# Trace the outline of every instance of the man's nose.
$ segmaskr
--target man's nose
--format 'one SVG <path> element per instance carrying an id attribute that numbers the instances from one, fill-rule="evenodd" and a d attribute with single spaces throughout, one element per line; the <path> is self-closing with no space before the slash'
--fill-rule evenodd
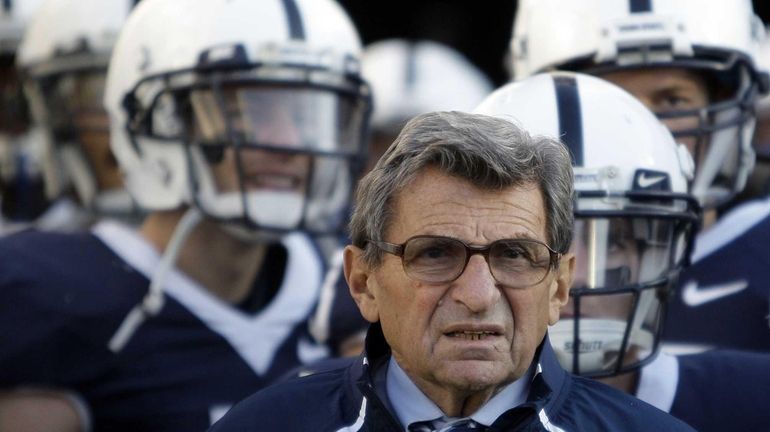
<path id="1" fill-rule="evenodd" d="M 483 312 L 492 308 L 500 298 L 501 293 L 497 283 L 484 256 L 480 254 L 474 254 L 470 258 L 466 267 L 460 277 L 453 282 L 451 290 L 452 299 L 466 306 L 471 312 L 476 313 Z"/>

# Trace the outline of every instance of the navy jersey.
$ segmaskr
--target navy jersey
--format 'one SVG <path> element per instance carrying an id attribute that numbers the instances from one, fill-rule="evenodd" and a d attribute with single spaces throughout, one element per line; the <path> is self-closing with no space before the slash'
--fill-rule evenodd
<path id="1" fill-rule="evenodd" d="M 360 358 L 336 360 L 327 364 L 331 369 L 271 386 L 240 403 L 210 430 L 213 432 L 236 431 L 361 431 L 403 431 L 404 429 L 376 388 L 375 372 L 387 362 L 391 354 L 378 323 L 370 327 L 366 340 L 366 352 Z M 538 351 L 534 377 L 525 403 L 511 408 L 498 417 L 492 425 L 493 430 L 510 431 L 546 431 L 555 432 L 578 431 L 691 431 L 690 427 L 642 401 L 596 381 L 570 375 L 561 368 L 546 336 Z"/>
<path id="2" fill-rule="evenodd" d="M 329 346 L 335 355 L 340 355 L 345 348 L 346 343 L 362 341 L 370 323 L 364 319 L 350 293 L 343 271 L 343 252 L 341 248 L 333 254 L 320 297 L 319 305 L 311 320 L 311 332 L 317 342 Z"/>
<path id="3" fill-rule="evenodd" d="M 770 199 L 747 203 L 724 216 L 712 227 L 698 236 L 693 257 L 693 265 L 681 273 L 679 290 L 669 303 L 669 308 L 663 337 L 665 349 L 671 352 L 686 352 L 681 349 L 720 347 L 748 350 L 770 351 L 770 252 Z"/>
<path id="4" fill-rule="evenodd" d="M 762 353 L 753 353 L 724 350 L 717 350 L 690 355 L 674 356 L 661 353 L 653 362 L 643 367 L 636 396 L 686 422 L 700 432 L 721 431 L 770 431 L 770 412 L 767 408 L 768 395 L 770 395 L 770 355 Z"/>
<path id="5" fill-rule="evenodd" d="M 157 252 L 132 231 L 116 224 L 100 223 L 91 233 L 59 234 L 27 231 L 0 239 L 0 326 L 4 334 L 0 341 L 0 388 L 23 386 L 70 390 L 83 402 L 95 430 L 128 431 L 172 430 L 187 431 L 204 430 L 233 404 L 297 365 L 323 358 L 328 350 L 312 342 L 305 324 L 315 305 L 325 269 L 319 252 L 308 238 L 299 234 L 288 235 L 282 243 L 287 261 L 278 269 L 263 266 L 264 272 L 282 271 L 281 286 L 269 304 L 255 314 L 246 313 L 219 300 L 187 276 L 174 270 L 168 274 L 163 287 L 165 304 L 159 314 L 144 321 L 120 352 L 112 353 L 107 344 L 127 314 L 145 296 L 152 273 L 160 258 Z"/>

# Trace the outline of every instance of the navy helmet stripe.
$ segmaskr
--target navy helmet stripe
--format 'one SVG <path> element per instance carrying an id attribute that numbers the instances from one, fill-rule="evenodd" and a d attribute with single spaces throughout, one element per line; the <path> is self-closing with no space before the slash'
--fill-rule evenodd
<path id="1" fill-rule="evenodd" d="M 3 0 L 3 7 L 4 11 L 9 12 L 11 11 L 12 7 L 12 0 Z"/>
<path id="2" fill-rule="evenodd" d="M 571 154 L 573 166 L 580 166 L 584 165 L 583 142 L 582 115 L 576 79 L 571 76 L 556 76 L 554 80 L 556 95 L 559 120 L 559 127 L 560 137 L 562 141 L 568 148 Z"/>
<path id="3" fill-rule="evenodd" d="M 284 8 L 286 12 L 290 38 L 296 40 L 304 40 L 306 36 L 303 24 L 298 6 L 295 0 L 283 0 Z"/>
<path id="4" fill-rule="evenodd" d="M 631 14 L 632 13 L 651 12 L 652 10 L 651 0 L 631 0 L 629 5 Z"/>
<path id="5" fill-rule="evenodd" d="M 405 73 L 405 87 L 407 91 L 407 94 L 411 94 L 411 90 L 416 86 L 417 74 L 417 45 L 414 43 L 409 43 L 407 51 L 407 55 L 404 73 Z"/>

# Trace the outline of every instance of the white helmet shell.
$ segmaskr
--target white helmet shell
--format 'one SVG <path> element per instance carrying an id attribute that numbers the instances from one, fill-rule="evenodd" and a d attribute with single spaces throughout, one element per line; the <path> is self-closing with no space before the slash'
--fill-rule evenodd
<path id="1" fill-rule="evenodd" d="M 575 190 L 604 190 L 612 192 L 624 192 L 632 189 L 638 169 L 667 172 L 671 183 L 669 192 L 687 193 L 687 181 L 692 175 L 692 160 L 682 146 L 677 144 L 663 124 L 634 97 L 611 83 L 588 75 L 564 72 L 537 75 L 522 81 L 507 84 L 491 94 L 476 108 L 475 112 L 502 117 L 521 125 L 530 133 L 560 139 L 570 148 L 575 168 Z M 580 121 L 567 120 L 576 114 L 580 116 Z M 591 95 L 583 100 L 581 94 Z M 572 83 L 561 86 L 559 82 Z M 590 170 L 584 174 L 581 170 Z"/>
<path id="2" fill-rule="evenodd" d="M 490 81 L 483 72 L 457 51 L 440 43 L 425 40 L 415 41 L 400 39 L 387 39 L 370 44 L 366 47 L 362 56 L 362 75 L 371 84 L 374 101 L 374 110 L 372 118 L 372 127 L 376 130 L 399 131 L 407 120 L 419 114 L 434 111 L 470 111 L 493 89 Z"/>
<path id="3" fill-rule="evenodd" d="M 642 45 L 653 46 L 668 45 L 676 56 L 693 56 L 694 48 L 698 46 L 739 52 L 753 58 L 757 55 L 763 32 L 761 20 L 754 14 L 750 0 L 725 1 L 717 0 L 652 0 L 643 2 L 610 0 L 521 0 L 518 5 L 510 45 L 512 68 L 517 79 L 549 69 L 559 69 L 564 64 L 586 56 L 596 63 L 617 60 L 625 54 L 624 49 Z M 629 55 L 628 61 L 634 61 Z"/>
<path id="4" fill-rule="evenodd" d="M 91 62 L 98 61 L 97 65 L 105 68 L 121 28 L 133 6 L 134 0 L 46 0 L 29 25 L 18 53 L 17 64 L 23 69 L 27 70 L 43 63 L 49 63 L 58 57 L 69 56 L 82 52 Z M 83 68 L 82 64 L 62 61 L 59 67 Z M 37 73 L 49 73 L 54 72 L 48 69 Z"/>

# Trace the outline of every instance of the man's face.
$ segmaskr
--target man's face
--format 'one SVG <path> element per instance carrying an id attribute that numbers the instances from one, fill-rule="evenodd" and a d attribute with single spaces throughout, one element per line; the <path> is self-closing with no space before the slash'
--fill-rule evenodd
<path id="1" fill-rule="evenodd" d="M 639 245 L 634 236 L 631 219 L 622 218 L 589 218 L 585 219 L 576 219 L 573 240 L 570 251 L 575 255 L 575 274 L 573 288 L 611 288 L 618 289 L 634 284 L 638 281 L 640 256 Z M 581 299 L 581 316 L 589 318 L 611 318 L 625 320 L 631 311 L 634 298 L 630 295 L 615 294 L 611 295 L 585 296 Z M 562 316 L 574 316 L 572 297 L 563 310 Z"/>
<path id="2" fill-rule="evenodd" d="M 604 73 L 601 77 L 623 88 L 642 102 L 648 109 L 657 114 L 683 110 L 689 110 L 703 108 L 709 104 L 709 94 L 707 85 L 704 77 L 688 70 L 673 68 L 660 68 L 658 69 L 641 69 Z M 690 130 L 698 127 L 698 119 L 695 115 L 681 118 L 664 119 L 663 121 L 672 133 L 685 130 Z M 696 155 L 696 138 L 686 137 L 677 140 L 686 145 L 696 162 L 700 162 L 705 154 L 705 148 Z"/>
<path id="3" fill-rule="evenodd" d="M 479 254 L 472 255 L 463 273 L 453 283 L 427 284 L 412 279 L 405 274 L 400 257 L 386 253 L 379 268 L 369 269 L 355 256 L 362 251 L 350 246 L 346 252 L 346 276 L 362 312 L 367 320 L 380 322 L 395 359 L 420 388 L 432 395 L 431 389 L 468 394 L 496 389 L 521 377 L 530 366 L 536 349 L 543 339 L 548 324 L 557 321 L 560 307 L 566 302 L 572 261 L 563 259 L 559 270 L 553 270 L 538 285 L 515 289 L 496 283 L 484 257 Z M 394 217 L 383 241 L 401 243 L 416 235 L 434 235 L 456 238 L 470 245 L 487 245 L 499 239 L 535 239 L 547 244 L 545 209 L 540 189 L 531 184 L 494 191 L 481 190 L 462 179 L 448 176 L 434 169 L 427 169 L 408 187 L 394 198 Z M 356 276 L 362 267 L 364 276 Z"/>
<path id="4" fill-rule="evenodd" d="M 225 105 L 224 109 L 230 115 L 234 132 L 247 142 L 291 149 L 300 149 L 303 143 L 299 132 L 302 126 L 298 122 L 302 113 L 297 111 L 295 101 L 286 99 L 293 95 L 285 91 L 272 91 L 262 90 L 261 93 L 240 93 L 238 88 L 226 88 L 223 97 Z M 303 192 L 306 186 L 310 162 L 309 156 L 243 147 L 236 151 L 233 147 L 226 147 L 222 157 L 212 168 L 217 189 L 223 193 L 240 191 L 239 169 L 235 158 L 240 158 L 243 185 L 246 190 L 270 190 L 278 192 Z M 206 141 L 230 142 L 231 138 L 227 132 L 227 118 L 221 115 L 212 92 L 194 94 L 193 101 L 196 117 L 196 128 L 199 135 Z"/>

